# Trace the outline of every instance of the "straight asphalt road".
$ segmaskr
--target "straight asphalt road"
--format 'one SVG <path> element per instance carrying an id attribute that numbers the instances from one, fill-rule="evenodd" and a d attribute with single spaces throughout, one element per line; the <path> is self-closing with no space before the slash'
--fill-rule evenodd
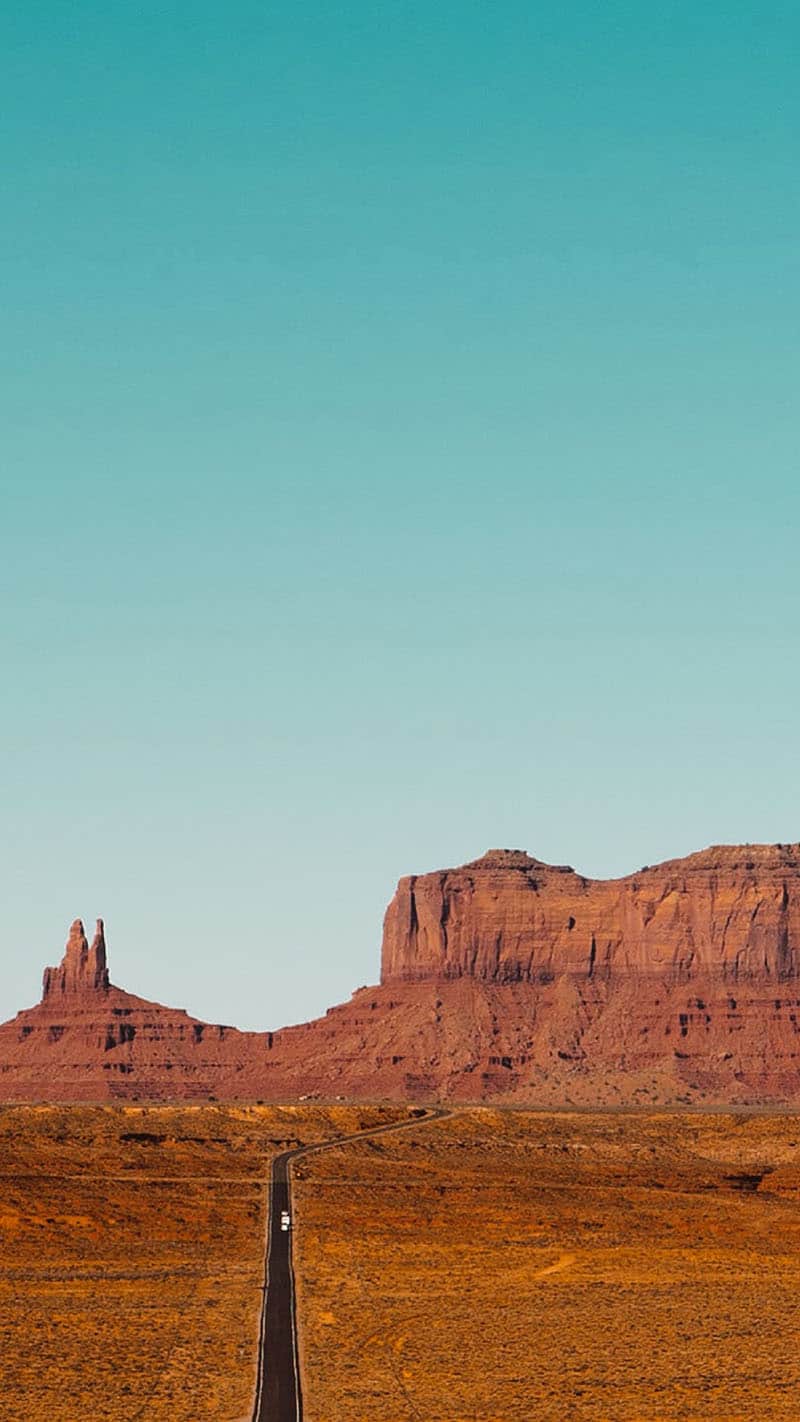
<path id="1" fill-rule="evenodd" d="M 277 1156 L 272 1164 L 263 1298 L 259 1339 L 258 1373 L 253 1422 L 302 1422 L 302 1395 L 297 1338 L 295 1291 L 292 1264 L 292 1230 L 281 1230 L 281 1213 L 285 1210 L 292 1216 L 290 1165 L 298 1157 L 377 1135 L 411 1128 L 452 1114 L 443 1108 L 431 1108 L 403 1121 L 369 1129 L 317 1145 L 297 1148 Z"/>

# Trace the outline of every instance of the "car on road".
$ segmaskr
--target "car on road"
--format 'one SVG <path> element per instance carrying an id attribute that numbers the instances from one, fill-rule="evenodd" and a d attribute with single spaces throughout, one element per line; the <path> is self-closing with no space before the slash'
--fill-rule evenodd
<path id="1" fill-rule="evenodd" d="M 280 1227 L 282 1231 L 288 1231 L 291 1226 L 291 1219 L 289 1211 L 285 1209 L 281 1210 L 280 1223 Z"/>

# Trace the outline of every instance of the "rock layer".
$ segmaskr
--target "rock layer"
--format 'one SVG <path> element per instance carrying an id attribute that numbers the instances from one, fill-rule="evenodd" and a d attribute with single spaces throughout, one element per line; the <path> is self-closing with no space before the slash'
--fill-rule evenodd
<path id="1" fill-rule="evenodd" d="M 517 851 L 492 851 L 462 868 L 402 879 L 385 917 L 381 981 L 468 977 L 488 982 L 549 982 L 562 973 L 588 981 L 616 982 L 633 975 L 680 983 L 703 977 L 728 982 L 795 982 L 800 974 L 800 848 L 778 845 L 716 848 L 611 881 L 590 880 L 566 866 L 553 867 Z"/>
<path id="2" fill-rule="evenodd" d="M 593 881 L 564 866 L 550 866 L 519 851 L 493 851 L 464 867 L 402 879 L 385 917 L 381 984 L 360 991 L 316 1021 L 275 1032 L 243 1033 L 134 996 L 110 984 L 102 922 L 89 946 L 80 921 L 74 922 L 60 967 L 46 969 L 42 1002 L 0 1027 L 0 1096 L 5 1100 L 208 1099 L 278 1100 L 296 1098 L 506 1100 L 540 1105 L 800 1102 L 800 845 L 720 847 L 613 881 Z"/>

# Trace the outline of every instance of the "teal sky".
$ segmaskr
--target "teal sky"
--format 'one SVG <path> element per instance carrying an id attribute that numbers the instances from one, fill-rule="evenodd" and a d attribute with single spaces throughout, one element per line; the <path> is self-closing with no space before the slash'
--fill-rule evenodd
<path id="1" fill-rule="evenodd" d="M 4 949 L 0 1017 L 36 1000 L 43 963 L 58 960 L 70 918 L 105 914 L 116 981 L 214 1020 L 268 1028 L 312 1015 L 377 976 L 381 915 L 397 878 L 511 845 L 595 875 L 615 875 L 716 842 L 800 839 L 797 343 L 800 317 L 798 165 L 800 18 L 790 3 L 528 3 L 174 4 L 33 0 L 0 19 L 2 101 L 0 607 Z"/>

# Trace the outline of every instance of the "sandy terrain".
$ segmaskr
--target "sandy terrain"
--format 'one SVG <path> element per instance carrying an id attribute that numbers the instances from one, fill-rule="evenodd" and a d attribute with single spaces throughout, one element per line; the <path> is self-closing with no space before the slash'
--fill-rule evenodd
<path id="1" fill-rule="evenodd" d="M 444 1122 L 309 1158 L 299 1167 L 298 1230 L 308 1422 L 395 1422 L 406 1417 L 428 1422 L 655 1422 L 790 1419 L 800 1416 L 796 1302 L 800 1288 L 800 1121 L 796 1117 L 542 1114 L 473 1110 Z"/>
<path id="2" fill-rule="evenodd" d="M 292 1144 L 320 1139 L 397 1115 L 369 1109 L 73 1106 L 0 1109 L 0 1343 L 3 1422 L 96 1422 L 108 1418 L 229 1422 L 250 1417 L 263 1269 L 265 1182 L 273 1155 Z"/>
<path id="3" fill-rule="evenodd" d="M 796 1116 L 538 1113 L 470 1109 L 444 1121 L 307 1157 L 297 1166 L 296 1232 L 307 1422 L 668 1422 L 797 1419 L 800 1384 L 796 1321 L 800 1279 L 800 1121 Z M 98 1422 L 102 1419 L 245 1422 L 250 1411 L 263 1260 L 264 1183 L 273 1154 L 288 1144 L 331 1138 L 398 1114 L 371 1108 L 212 1107 L 19 1107 L 0 1110 L 0 1332 L 4 1422 Z"/>

